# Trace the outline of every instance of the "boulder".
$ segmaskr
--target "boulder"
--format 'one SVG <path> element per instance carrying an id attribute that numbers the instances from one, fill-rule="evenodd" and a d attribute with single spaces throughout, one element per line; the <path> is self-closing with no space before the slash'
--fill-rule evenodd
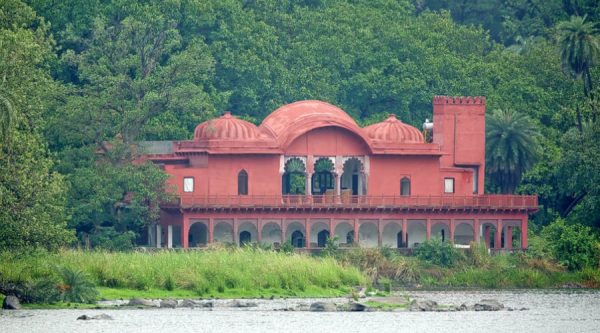
<path id="1" fill-rule="evenodd" d="M 9 295 L 10 296 L 6 296 L 4 300 L 2 305 L 2 309 L 14 310 L 18 310 L 22 308 L 21 307 L 19 299 L 15 296 Z"/>
<path id="2" fill-rule="evenodd" d="M 110 316 L 106 314 L 103 313 L 98 315 L 93 316 L 83 315 L 78 317 L 77 320 L 112 320 L 114 319 Z"/>
<path id="3" fill-rule="evenodd" d="M 243 308 L 256 307 L 258 306 L 257 303 L 251 302 L 242 302 L 238 300 L 235 300 L 229 304 L 230 307 Z"/>
<path id="4" fill-rule="evenodd" d="M 367 308 L 367 306 L 363 304 L 354 302 L 353 302 L 349 304 L 349 306 L 348 310 L 351 311 L 357 311 L 355 312 L 361 311 L 365 311 Z"/>
<path id="5" fill-rule="evenodd" d="M 309 310 L 315 312 L 333 312 L 337 311 L 337 307 L 332 303 L 319 302 L 315 302 L 310 305 L 310 306 Z"/>
<path id="6" fill-rule="evenodd" d="M 473 305 L 473 310 L 476 311 L 498 311 L 504 308 L 504 305 L 496 300 L 492 299 L 485 299 Z"/>
<path id="7" fill-rule="evenodd" d="M 194 300 L 189 299 L 185 299 L 178 304 L 179 307 L 192 308 L 213 308 L 214 304 L 212 301 L 205 302 Z"/>
<path id="8" fill-rule="evenodd" d="M 437 310 L 438 306 L 437 302 L 429 300 L 413 300 L 410 305 L 410 311 L 433 311 Z"/>
<path id="9" fill-rule="evenodd" d="M 162 300 L 160 303 L 160 308 L 176 308 L 177 306 L 177 300 L 168 299 L 166 300 Z"/>
<path id="10" fill-rule="evenodd" d="M 157 305 L 153 300 L 140 298 L 134 298 L 130 300 L 129 301 L 128 306 L 133 306 L 152 307 L 156 307 Z"/>

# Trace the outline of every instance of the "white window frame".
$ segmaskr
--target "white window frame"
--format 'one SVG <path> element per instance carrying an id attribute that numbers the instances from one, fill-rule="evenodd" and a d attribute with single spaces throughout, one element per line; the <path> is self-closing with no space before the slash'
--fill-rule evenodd
<path id="1" fill-rule="evenodd" d="M 444 179 L 444 193 L 449 194 L 455 193 L 455 178 L 451 177 L 447 177 L 445 178 Z"/>
<path id="2" fill-rule="evenodd" d="M 194 193 L 195 181 L 194 177 L 184 177 L 183 180 L 183 192 L 186 193 Z"/>

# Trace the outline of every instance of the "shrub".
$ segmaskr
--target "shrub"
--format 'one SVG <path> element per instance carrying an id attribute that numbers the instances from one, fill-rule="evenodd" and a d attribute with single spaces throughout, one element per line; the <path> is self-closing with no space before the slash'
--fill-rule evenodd
<path id="1" fill-rule="evenodd" d="M 58 270 L 61 281 L 57 287 L 60 293 L 58 299 L 64 302 L 85 303 L 92 303 L 96 300 L 98 293 L 94 285 L 88 275 L 82 271 L 77 269 L 71 269 L 67 267 L 58 268 Z"/>
<path id="2" fill-rule="evenodd" d="M 586 267 L 590 267 L 597 264 L 596 244 L 597 240 L 590 227 L 577 224 L 571 225 L 566 224 L 563 219 L 559 218 L 551 224 L 543 228 L 541 234 L 546 240 L 553 256 L 558 262 L 564 265 L 571 270 L 579 270 Z"/>
<path id="3" fill-rule="evenodd" d="M 323 255 L 328 256 L 334 257 L 338 254 L 339 248 L 337 244 L 339 237 L 337 236 L 333 236 L 335 237 L 329 237 L 326 242 L 325 247 L 323 251 Z"/>
<path id="4" fill-rule="evenodd" d="M 431 239 L 420 244 L 415 251 L 415 255 L 420 259 L 433 264 L 445 267 L 452 267 L 459 261 L 462 259 L 462 254 L 458 250 L 454 248 L 453 244 L 449 242 L 443 242 L 438 239 Z"/>
<path id="5" fill-rule="evenodd" d="M 469 250 L 467 252 L 467 257 L 472 265 L 483 268 L 489 267 L 491 263 L 491 257 L 485 245 L 481 243 L 475 242 L 471 242 Z"/>
<path id="6" fill-rule="evenodd" d="M 283 243 L 282 242 L 280 249 L 281 252 L 285 253 L 290 254 L 294 252 L 294 248 L 291 242 L 292 241 L 287 241 Z"/>

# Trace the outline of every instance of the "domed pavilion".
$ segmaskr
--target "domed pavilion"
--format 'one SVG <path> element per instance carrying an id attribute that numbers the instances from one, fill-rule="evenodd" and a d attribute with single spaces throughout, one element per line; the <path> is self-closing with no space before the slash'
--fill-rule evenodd
<path id="1" fill-rule="evenodd" d="M 159 164 L 170 177 L 168 182 L 177 201 L 162 204 L 159 222 L 148 227 L 147 240 L 149 246 L 160 247 L 201 248 L 213 243 L 264 243 L 277 248 L 287 241 L 297 248 L 310 250 L 324 247 L 328 238 L 336 236 L 340 247 L 360 246 L 367 247 L 387 246 L 400 249 L 410 249 L 433 237 L 466 248 L 473 242 L 481 242 L 496 250 L 510 250 L 515 243 L 526 249 L 528 214 L 537 210 L 537 196 L 484 195 L 485 159 L 485 98 L 436 96 L 433 100 L 433 124 L 427 123 L 423 132 L 392 115 L 380 122 L 362 128 L 343 110 L 326 102 L 311 100 L 292 103 L 275 110 L 258 126 L 226 112 L 221 116 L 197 125 L 192 141 L 143 142 L 146 152 L 142 159 Z"/>

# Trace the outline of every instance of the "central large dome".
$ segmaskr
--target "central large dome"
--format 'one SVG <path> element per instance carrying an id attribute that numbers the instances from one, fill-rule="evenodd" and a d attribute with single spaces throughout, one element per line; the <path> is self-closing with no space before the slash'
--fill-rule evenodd
<path id="1" fill-rule="evenodd" d="M 325 102 L 316 100 L 306 100 L 285 105 L 279 108 L 266 117 L 259 128 L 265 132 L 279 138 L 285 135 L 288 130 L 296 124 L 305 124 L 319 122 L 321 127 L 326 125 L 336 126 L 343 125 L 358 129 L 356 122 L 347 114 L 341 109 L 335 106 Z"/>

